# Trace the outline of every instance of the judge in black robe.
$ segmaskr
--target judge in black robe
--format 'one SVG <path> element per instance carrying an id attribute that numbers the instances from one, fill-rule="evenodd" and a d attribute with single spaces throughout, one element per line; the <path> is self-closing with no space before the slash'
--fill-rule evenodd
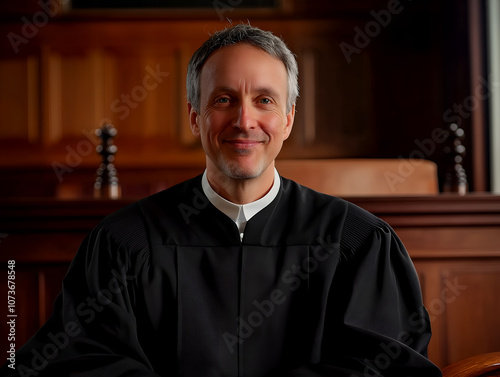
<path id="1" fill-rule="evenodd" d="M 21 376 L 67 376 L 71 370 L 81 376 L 377 376 L 440 376 L 440 371 L 425 357 L 430 334 L 429 319 L 423 306 L 418 280 L 412 263 L 402 243 L 386 223 L 349 202 L 319 193 L 282 178 L 280 191 L 273 202 L 249 220 L 242 240 L 234 222 L 209 202 L 201 187 L 201 176 L 133 204 L 107 217 L 83 242 L 64 280 L 62 292 L 55 305 L 54 314 L 43 328 L 17 354 L 17 368 Z M 9 371 L 4 365 L 2 375 Z"/>
<path id="2" fill-rule="evenodd" d="M 387 223 L 344 200 L 321 194 L 278 176 L 273 162 L 293 124 L 295 98 L 287 98 L 287 82 L 297 75 L 294 58 L 280 39 L 249 25 L 239 25 L 212 36 L 202 48 L 208 60 L 196 58 L 201 77 L 190 81 L 201 86 L 201 104 L 194 105 L 194 96 L 188 106 L 193 133 L 200 137 L 207 156 L 206 182 L 200 176 L 144 199 L 107 217 L 85 238 L 70 267 L 50 320 L 16 355 L 16 371 L 4 367 L 1 375 L 26 376 L 136 377 L 157 376 L 213 377 L 316 376 L 343 377 L 360 376 L 440 376 L 440 370 L 425 357 L 430 336 L 429 318 L 423 306 L 417 275 L 404 247 Z M 253 208 L 252 217 L 232 219 L 217 204 L 210 187 L 224 199 Z"/>

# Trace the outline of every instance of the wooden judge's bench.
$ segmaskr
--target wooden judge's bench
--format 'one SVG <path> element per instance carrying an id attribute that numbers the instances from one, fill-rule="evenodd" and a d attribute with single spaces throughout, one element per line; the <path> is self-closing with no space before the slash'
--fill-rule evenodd
<path id="1" fill-rule="evenodd" d="M 496 297 L 500 286 L 500 196 L 485 194 L 470 194 L 463 196 L 451 194 L 404 196 L 352 197 L 347 199 L 386 220 L 396 231 L 408 249 L 418 271 L 426 306 L 431 318 L 433 333 L 428 355 L 440 367 L 475 354 L 500 350 L 500 300 Z M 46 320 L 51 313 L 53 301 L 58 293 L 67 268 L 84 236 L 106 215 L 136 199 L 103 200 L 10 199 L 0 201 L 0 255 L 2 270 L 1 292 L 7 297 L 7 261 L 15 260 L 16 282 L 15 309 L 16 317 L 16 347 L 21 346 Z M 0 339 L 7 339 L 7 327 L 3 326 Z M 1 341 L 3 352 L 8 342 Z M 3 313 L 8 309 L 5 299 Z"/>

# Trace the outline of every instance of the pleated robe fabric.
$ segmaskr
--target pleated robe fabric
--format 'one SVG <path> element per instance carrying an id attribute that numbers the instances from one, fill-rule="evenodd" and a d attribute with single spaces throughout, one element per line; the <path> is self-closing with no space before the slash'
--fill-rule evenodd
<path id="1" fill-rule="evenodd" d="M 273 202 L 249 220 L 242 241 L 234 222 L 211 204 L 203 193 L 199 176 L 128 206 L 108 216 L 85 238 L 65 277 L 61 293 L 55 303 L 53 316 L 17 354 L 15 371 L 3 365 L 1 376 L 80 376 L 87 377 L 142 376 L 222 376 L 347 376 L 441 376 L 440 370 L 427 359 L 427 346 L 431 335 L 429 318 L 422 302 L 419 282 L 412 262 L 402 243 L 385 222 L 347 201 L 319 193 L 282 178 L 280 192 Z"/>

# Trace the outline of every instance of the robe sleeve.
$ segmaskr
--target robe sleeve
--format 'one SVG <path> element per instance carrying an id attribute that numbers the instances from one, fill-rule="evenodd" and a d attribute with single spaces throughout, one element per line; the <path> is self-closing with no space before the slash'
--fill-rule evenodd
<path id="1" fill-rule="evenodd" d="M 136 319 L 134 313 L 135 298 L 134 292 L 148 247 L 144 226 L 139 216 L 125 215 L 118 213 L 100 225 L 87 236 L 81 245 L 73 261 L 63 282 L 62 290 L 55 303 L 54 314 L 40 330 L 16 354 L 16 372 L 4 367 L 1 375 L 14 376 L 56 376 L 109 377 L 120 376 L 149 377 L 156 376 L 138 339 Z"/>
<path id="2" fill-rule="evenodd" d="M 419 281 L 413 264 L 404 246 L 391 227 L 381 220 L 353 206 L 346 220 L 341 248 L 340 261 L 333 279 L 329 295 L 321 351 L 321 359 L 318 363 L 304 366 L 283 375 L 287 377 L 317 377 L 321 376 L 336 377 L 374 376 L 396 377 L 411 376 L 440 377 L 442 372 L 427 357 L 427 348 L 431 335 L 429 315 L 423 305 Z"/>

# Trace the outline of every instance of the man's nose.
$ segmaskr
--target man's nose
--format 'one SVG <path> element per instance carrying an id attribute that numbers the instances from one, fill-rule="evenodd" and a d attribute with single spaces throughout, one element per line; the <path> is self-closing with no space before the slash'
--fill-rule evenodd
<path id="1" fill-rule="evenodd" d="M 241 128 L 239 129 L 245 130 L 255 128 L 256 124 L 256 117 L 255 110 L 250 104 L 242 102 L 237 109 L 236 117 L 234 123 L 234 127 Z"/>

